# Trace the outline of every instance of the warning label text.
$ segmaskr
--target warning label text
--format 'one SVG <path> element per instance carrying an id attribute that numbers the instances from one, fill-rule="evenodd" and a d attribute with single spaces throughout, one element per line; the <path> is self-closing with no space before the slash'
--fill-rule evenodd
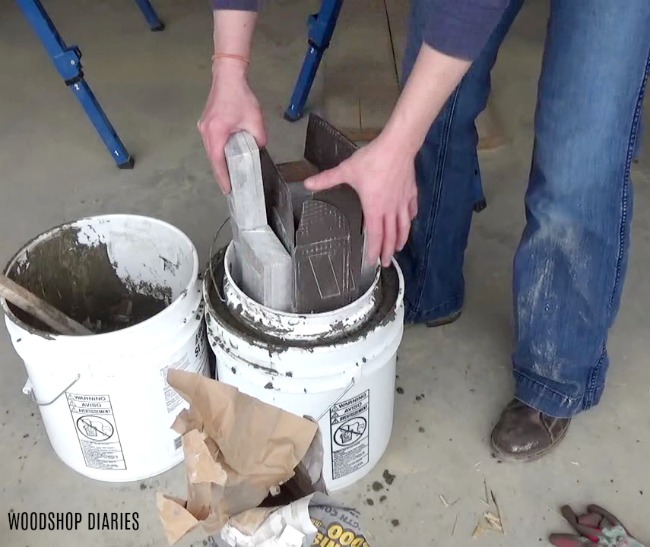
<path id="1" fill-rule="evenodd" d="M 83 456 L 87 467 L 102 470 L 126 470 L 126 465 L 109 395 L 85 395 L 66 393 L 67 398 L 72 418 Z"/>
<path id="2" fill-rule="evenodd" d="M 352 398 L 336 403 L 330 410 L 331 436 L 332 478 L 337 479 L 353 473 L 369 463 L 369 390 L 366 391 Z"/>

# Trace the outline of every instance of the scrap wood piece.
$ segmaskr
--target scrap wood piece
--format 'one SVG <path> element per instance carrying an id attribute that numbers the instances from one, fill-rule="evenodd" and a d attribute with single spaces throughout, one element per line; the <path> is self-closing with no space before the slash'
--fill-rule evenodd
<path id="1" fill-rule="evenodd" d="M 486 108 L 477 118 L 476 123 L 476 127 L 478 135 L 478 140 L 477 151 L 491 151 L 501 147 L 505 144 L 505 138 L 500 119 L 490 102 Z M 356 143 L 367 143 L 372 141 L 380 135 L 384 127 L 343 127 L 339 129 L 347 138 Z"/>
<path id="2" fill-rule="evenodd" d="M 440 493 L 439 498 L 442 504 L 447 508 L 453 507 L 455 505 L 459 502 L 461 498 L 460 497 L 456 499 L 452 502 L 448 502 L 446 498 L 441 494 Z"/>
<path id="3" fill-rule="evenodd" d="M 476 526 L 472 535 L 473 539 L 481 537 L 484 534 L 485 530 L 480 521 L 479 521 Z"/>
<path id="4" fill-rule="evenodd" d="M 0 296 L 16 306 L 44 323 L 58 333 L 65 335 L 89 335 L 94 333 L 56 308 L 26 289 L 3 274 L 0 274 Z"/>
<path id="5" fill-rule="evenodd" d="M 486 477 L 484 477 L 484 481 L 485 497 L 482 501 L 486 504 L 485 505 L 489 507 L 490 505 L 487 486 Z"/>
<path id="6" fill-rule="evenodd" d="M 491 491 L 491 496 L 497 511 L 498 518 L 502 528 L 503 533 L 505 534 L 505 527 L 504 523 L 500 509 L 500 507 L 497 501 L 493 491 Z"/>
<path id="7" fill-rule="evenodd" d="M 349 128 L 345 128 L 340 128 L 340 131 L 349 139 L 354 142 L 361 142 L 366 143 L 370 142 L 379 136 L 384 127 L 361 127 L 357 128 L 355 127 Z"/>
<path id="8" fill-rule="evenodd" d="M 503 528 L 502 524 L 500 520 L 497 516 L 490 512 L 484 512 L 483 516 L 491 528 L 498 531 L 503 532 Z"/>
<path id="9" fill-rule="evenodd" d="M 491 531 L 495 531 L 500 533 L 505 534 L 502 523 L 497 516 L 489 512 L 485 512 L 482 516 L 478 521 L 474 531 L 472 535 L 473 538 L 477 538 L 482 536 L 486 532 Z"/>
<path id="10" fill-rule="evenodd" d="M 476 127 L 478 135 L 478 140 L 477 151 L 493 151 L 505 144 L 504 132 L 502 128 L 502 124 L 495 109 L 489 101 L 487 108 L 476 118 Z M 368 143 L 372 141 L 381 134 L 383 127 L 343 127 L 339 129 L 347 138 L 356 143 Z"/>
<path id="11" fill-rule="evenodd" d="M 494 505 L 496 515 L 490 510 L 485 511 L 477 523 L 473 536 L 474 538 L 479 537 L 486 531 L 495 531 L 505 535 L 505 527 L 501 511 L 494 492 L 490 489 L 488 489 L 486 477 L 484 477 L 484 483 L 485 499 L 481 498 L 481 501 L 490 509 Z"/>
<path id="12" fill-rule="evenodd" d="M 476 119 L 476 127 L 478 135 L 478 140 L 477 151 L 491 151 L 501 147 L 505 144 L 505 139 L 501 121 L 496 109 L 490 100 L 486 108 Z M 339 129 L 347 138 L 356 143 L 368 143 L 372 141 L 381 134 L 383 127 L 341 127 Z"/>
<path id="13" fill-rule="evenodd" d="M 302 182 L 309 177 L 316 174 L 320 171 L 316 166 L 305 159 L 302 159 L 297 161 L 278 164 L 277 168 L 285 182 L 291 185 L 291 183 Z"/>

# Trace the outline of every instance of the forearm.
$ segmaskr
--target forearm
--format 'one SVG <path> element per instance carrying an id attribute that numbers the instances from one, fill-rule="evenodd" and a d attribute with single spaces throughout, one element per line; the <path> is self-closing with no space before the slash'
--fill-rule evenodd
<path id="1" fill-rule="evenodd" d="M 460 82 L 471 65 L 471 61 L 455 58 L 435 50 L 427 45 L 423 44 L 408 80 L 397 102 L 383 133 L 391 141 L 397 144 L 402 152 L 415 155 L 421 146 L 429 129 L 451 94 Z"/>
<path id="2" fill-rule="evenodd" d="M 213 39 L 215 56 L 221 54 L 234 55 L 242 57 L 246 59 L 250 59 L 251 47 L 257 16 L 257 11 L 217 9 L 213 11 L 214 23 L 214 30 Z"/>

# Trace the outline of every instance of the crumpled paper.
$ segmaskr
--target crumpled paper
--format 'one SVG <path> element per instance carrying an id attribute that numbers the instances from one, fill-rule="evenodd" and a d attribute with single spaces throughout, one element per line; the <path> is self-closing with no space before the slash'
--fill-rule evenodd
<path id="1" fill-rule="evenodd" d="M 236 388 L 198 374 L 177 370 L 169 370 L 167 378 L 169 385 L 188 401 L 190 408 L 181 412 L 171 427 L 181 435 L 187 475 L 187 500 L 157 493 L 157 506 L 167 539 L 172 545 L 200 525 L 208 536 L 220 532 L 233 516 L 238 516 L 238 523 L 247 524 L 249 530 L 258 528 L 270 513 L 268 509 L 257 508 L 272 494 L 279 494 L 282 486 L 289 495 L 297 490 L 303 494 L 315 492 L 314 483 L 322 485 L 322 449 L 317 423 L 284 411 L 240 392 Z M 278 505 L 293 501 L 294 497 L 287 502 L 272 503 Z"/>
<path id="2" fill-rule="evenodd" d="M 219 537 L 212 537 L 208 543 L 209 547 L 308 547 L 313 545 L 333 547 L 340 547 L 344 545 L 356 547 L 370 547 L 361 530 L 358 512 L 339 503 L 322 493 L 316 492 L 285 506 L 269 510 L 258 509 L 256 515 L 257 519 L 265 518 L 258 526 L 251 526 L 252 522 L 243 522 L 236 516 L 223 528 Z"/>

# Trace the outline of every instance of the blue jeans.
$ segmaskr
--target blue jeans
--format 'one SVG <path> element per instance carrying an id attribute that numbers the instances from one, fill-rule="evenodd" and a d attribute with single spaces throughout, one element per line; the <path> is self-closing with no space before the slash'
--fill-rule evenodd
<path id="1" fill-rule="evenodd" d="M 637 136 L 644 87 L 649 71 L 650 41 L 650 0 L 552 0 L 535 116 L 535 140 L 525 206 L 527 222 L 514 261 L 513 284 L 517 341 L 513 356 L 516 397 L 536 409 L 555 417 L 569 417 L 598 403 L 603 391 L 608 363 L 606 345 L 608 332 L 617 314 L 626 271 L 632 203 L 630 167 Z M 475 203 L 482 197 L 475 120 L 486 104 L 490 89 L 490 73 L 502 41 L 524 0 L 513 0 L 485 48 L 430 129 L 416 160 L 420 207 L 406 248 L 397 256 L 406 278 L 407 322 L 418 323 L 439 319 L 461 310 L 464 300 L 463 261 Z M 420 47 L 426 0 L 414 0 L 404 66 L 404 78 L 408 77 Z"/>

